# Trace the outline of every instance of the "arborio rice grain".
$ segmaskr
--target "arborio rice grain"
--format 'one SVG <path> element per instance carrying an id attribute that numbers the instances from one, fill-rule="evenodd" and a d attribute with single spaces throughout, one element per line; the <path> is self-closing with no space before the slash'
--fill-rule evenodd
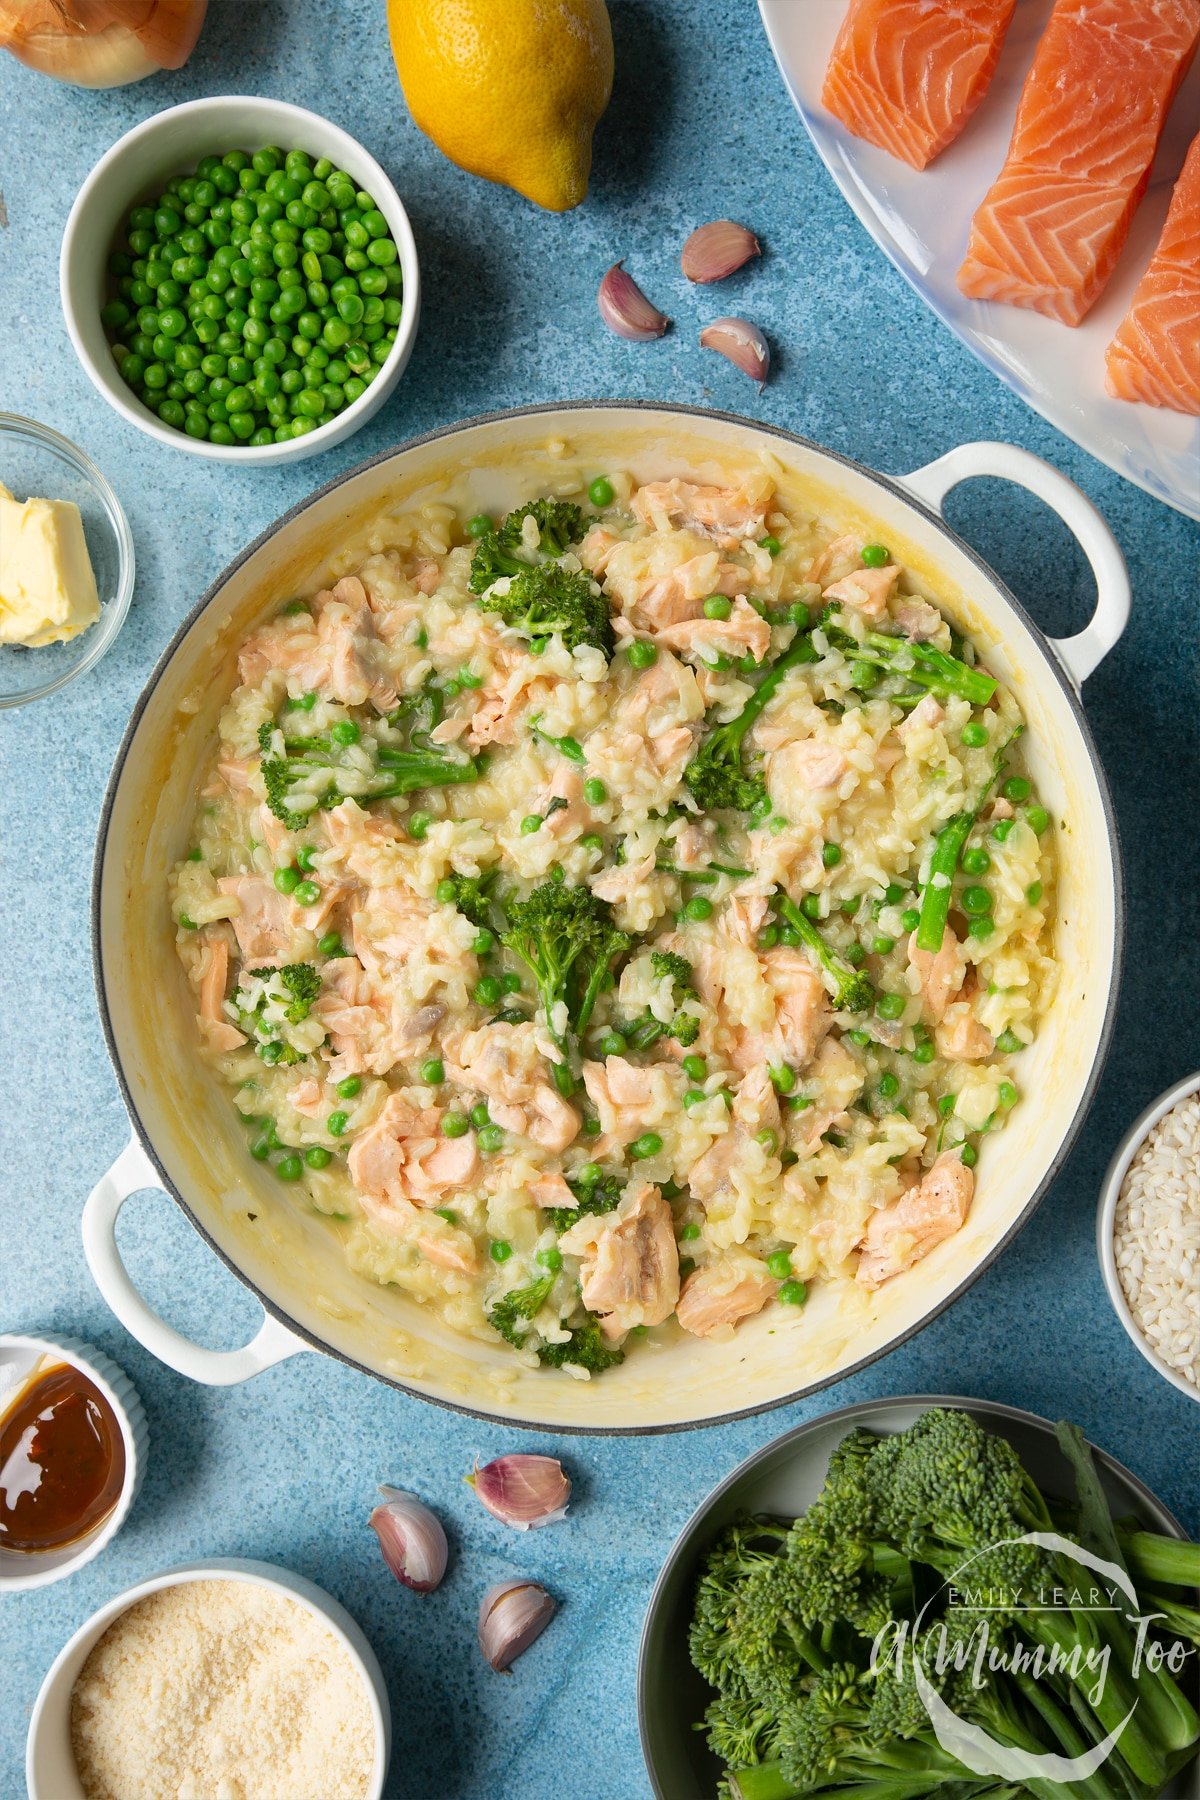
<path id="1" fill-rule="evenodd" d="M 1151 1130 L 1127 1172 L 1115 1210 L 1114 1245 L 1118 1274 L 1129 1309 L 1151 1348 L 1190 1383 L 1200 1388 L 1200 1096 L 1193 1095 L 1176 1104 Z"/>

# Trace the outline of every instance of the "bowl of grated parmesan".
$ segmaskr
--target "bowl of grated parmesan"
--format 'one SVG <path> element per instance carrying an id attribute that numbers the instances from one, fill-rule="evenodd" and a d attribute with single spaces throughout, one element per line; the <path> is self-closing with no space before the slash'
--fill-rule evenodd
<path id="1" fill-rule="evenodd" d="M 1103 1183 L 1097 1217 L 1097 1248 L 1104 1281 L 1119 1321 L 1140 1352 L 1165 1380 L 1192 1399 L 1200 1402 L 1200 1075 L 1200 1071 L 1181 1080 L 1157 1098 L 1137 1119 L 1116 1149 Z"/>
<path id="2" fill-rule="evenodd" d="M 216 1794 L 224 1800 L 277 1800 L 280 1794 L 335 1800 L 379 1800 L 390 1750 L 390 1713 L 382 1671 L 365 1637 L 351 1616 L 319 1587 L 279 1566 L 247 1560 L 197 1562 L 162 1573 L 114 1597 L 77 1631 L 51 1665 L 36 1699 L 28 1737 L 26 1771 L 30 1800 L 178 1800 Z"/>

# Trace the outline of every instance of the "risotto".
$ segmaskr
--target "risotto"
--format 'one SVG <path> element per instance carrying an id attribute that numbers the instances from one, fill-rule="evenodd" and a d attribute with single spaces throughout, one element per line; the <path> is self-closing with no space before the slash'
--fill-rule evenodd
<path id="1" fill-rule="evenodd" d="M 287 604 L 244 643 L 185 857 L 170 879 L 178 949 L 197 1000 L 199 1052 L 228 1084 L 247 1131 L 247 1150 L 321 1215 L 355 1271 L 432 1306 L 458 1331 L 507 1339 L 518 1357 L 581 1377 L 604 1370 L 655 1330 L 723 1339 L 765 1307 L 804 1305 L 810 1284 L 920 1281 L 919 1261 L 967 1219 L 981 1134 L 998 1130 L 1019 1098 L 1012 1059 L 1032 1040 L 1052 993 L 1053 829 L 1023 769 L 1020 710 L 918 580 L 880 544 L 780 495 L 768 469 L 733 484 L 570 477 L 500 520 L 429 503 L 334 563 L 331 587 Z"/>

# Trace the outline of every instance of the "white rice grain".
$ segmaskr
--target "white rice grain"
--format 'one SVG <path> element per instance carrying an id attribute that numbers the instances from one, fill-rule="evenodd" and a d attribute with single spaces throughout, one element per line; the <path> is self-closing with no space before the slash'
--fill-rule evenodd
<path id="1" fill-rule="evenodd" d="M 1195 1387 L 1200 1387 L 1200 1095 L 1184 1098 L 1152 1128 L 1130 1166 L 1114 1213 L 1114 1245 L 1117 1271 L 1126 1302 L 1147 1343 L 1164 1362 Z"/>

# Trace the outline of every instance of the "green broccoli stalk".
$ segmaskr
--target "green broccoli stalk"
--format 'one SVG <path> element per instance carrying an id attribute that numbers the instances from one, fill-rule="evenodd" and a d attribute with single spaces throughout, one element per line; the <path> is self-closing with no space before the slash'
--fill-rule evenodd
<path id="1" fill-rule="evenodd" d="M 953 881 L 968 837 L 999 776 L 1007 753 L 1024 728 L 1019 725 L 1001 747 L 995 756 L 992 776 L 977 796 L 969 809 L 956 815 L 943 826 L 935 838 L 927 880 L 922 892 L 916 939 L 917 948 L 935 955 L 940 950 L 949 913 Z"/>
<path id="2" fill-rule="evenodd" d="M 702 810 L 750 810 L 766 798 L 766 787 L 760 775 L 746 771 L 743 760 L 744 739 L 791 669 L 819 660 L 809 632 L 798 630 L 787 649 L 766 667 L 766 672 L 755 691 L 735 718 L 710 730 L 684 772 L 684 780 Z"/>
<path id="3" fill-rule="evenodd" d="M 851 1013 L 864 1011 L 872 1006 L 875 996 L 874 986 L 867 976 L 851 967 L 827 942 L 815 925 L 787 895 L 781 894 L 776 897 L 776 908 L 789 926 L 799 934 L 831 991 L 836 1010 Z"/>
<path id="4" fill-rule="evenodd" d="M 700 1021 L 696 1014 L 682 1010 L 685 1000 L 695 997 L 692 982 L 692 966 L 685 958 L 673 952 L 653 951 L 651 957 L 653 971 L 657 980 L 670 980 L 672 999 L 677 1011 L 669 1022 L 661 1021 L 649 1007 L 633 1021 L 619 1023 L 617 1027 L 631 1049 L 644 1051 L 667 1035 L 686 1048 L 694 1043 L 699 1034 Z"/>
<path id="5" fill-rule="evenodd" d="M 538 713 L 531 716 L 529 722 L 531 734 L 537 739 L 550 745 L 558 750 L 561 755 L 580 766 L 585 766 L 587 759 L 582 747 L 574 737 L 568 735 L 556 736 L 540 729 L 539 721 L 543 715 Z"/>
<path id="6" fill-rule="evenodd" d="M 244 971 L 230 1002 L 236 1012 L 239 1029 L 254 1043 L 256 1054 L 268 1065 L 292 1066 L 305 1058 L 309 1052 L 296 1046 L 287 1028 L 305 1021 L 321 990 L 321 976 L 312 964 L 294 964 L 279 968 L 263 967 Z"/>
<path id="7" fill-rule="evenodd" d="M 342 799 L 353 798 L 364 806 L 385 798 L 406 795 L 426 788 L 476 781 L 482 771 L 479 763 L 430 743 L 419 748 L 374 747 L 374 769 L 367 775 L 345 759 L 345 748 L 323 736 L 305 737 L 285 736 L 270 721 L 260 726 L 261 769 L 268 807 L 292 831 L 304 830 L 313 811 L 337 805 Z"/>
<path id="8" fill-rule="evenodd" d="M 560 1062 L 554 1065 L 556 1083 L 565 1094 L 573 1091 L 571 1033 L 577 1038 L 584 1033 L 605 977 L 632 940 L 612 922 L 610 909 L 586 888 L 550 881 L 534 889 L 526 899 L 509 904 L 508 926 L 500 941 L 526 964 L 536 980 L 548 1032 L 560 1053 Z M 559 1007 L 565 1008 L 567 1028 L 562 1027 Z"/>
<path id="9" fill-rule="evenodd" d="M 869 630 L 861 640 L 838 623 L 842 616 L 839 609 L 831 608 L 822 615 L 818 628 L 823 630 L 831 645 L 860 662 L 867 662 L 941 697 L 959 696 L 976 706 L 988 705 L 995 693 L 999 683 L 981 671 L 929 645 Z"/>

